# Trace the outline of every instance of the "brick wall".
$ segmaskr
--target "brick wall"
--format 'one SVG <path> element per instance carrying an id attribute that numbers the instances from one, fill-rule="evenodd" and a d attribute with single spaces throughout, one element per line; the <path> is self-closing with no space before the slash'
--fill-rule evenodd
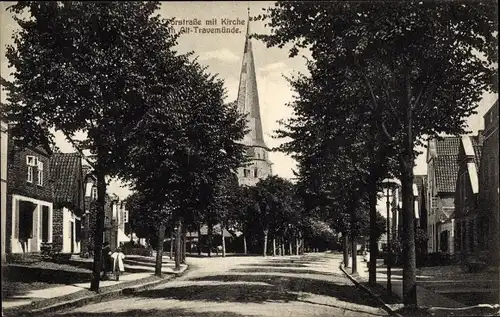
<path id="1" fill-rule="evenodd" d="M 500 254 L 500 234 L 498 226 L 500 215 L 499 196 L 498 192 L 499 188 L 499 140 L 498 129 L 499 123 L 498 102 L 490 108 L 484 117 L 484 139 L 481 162 L 479 173 L 479 188 L 480 192 L 479 197 L 480 211 L 482 215 L 486 220 L 489 225 L 486 246 L 491 252 L 490 257 L 495 261 L 500 261 L 499 252 Z"/>
<path id="2" fill-rule="evenodd" d="M 6 218 L 6 253 L 12 252 L 12 243 L 11 239 L 13 230 L 12 225 L 12 214 L 13 210 L 12 201 L 12 195 L 15 194 L 21 195 L 48 202 L 53 202 L 53 185 L 50 173 L 50 157 L 45 151 L 39 148 L 20 148 L 15 145 L 10 137 L 8 143 L 7 187 Z M 44 164 L 43 175 L 43 186 L 37 186 L 38 178 L 37 168 L 35 167 L 33 173 L 33 183 L 27 183 L 27 173 L 28 169 L 26 159 L 26 155 L 32 155 L 37 157 Z"/>
<path id="3" fill-rule="evenodd" d="M 62 251 L 63 245 L 63 208 L 54 208 L 53 211 L 53 243 L 54 249 L 58 251 Z"/>
<path id="4" fill-rule="evenodd" d="M 53 184 L 50 173 L 50 157 L 44 150 L 28 148 L 21 149 L 13 144 L 13 142 L 9 139 L 8 178 L 8 192 L 11 194 L 18 194 L 45 201 L 53 202 Z M 37 168 L 34 168 L 32 183 L 27 182 L 27 174 L 28 168 L 25 157 L 29 155 L 35 156 L 44 164 L 43 175 L 43 186 L 37 186 L 38 177 Z"/>

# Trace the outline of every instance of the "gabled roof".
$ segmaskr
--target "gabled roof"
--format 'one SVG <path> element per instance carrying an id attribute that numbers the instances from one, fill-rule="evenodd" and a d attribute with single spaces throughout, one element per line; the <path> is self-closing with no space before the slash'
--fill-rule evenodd
<path id="1" fill-rule="evenodd" d="M 450 193 L 455 193 L 456 179 L 458 174 L 459 166 L 457 162 L 457 155 L 441 155 L 436 158 L 435 171 L 436 182 L 437 192 Z"/>
<path id="2" fill-rule="evenodd" d="M 456 136 L 446 136 L 448 137 L 444 137 L 440 140 L 436 140 L 436 152 L 437 156 L 448 155 L 459 155 L 460 137 Z"/>
<path id="3" fill-rule="evenodd" d="M 458 172 L 459 166 L 457 162 L 459 153 L 461 138 L 458 136 L 447 136 L 442 138 L 439 140 L 435 140 L 435 166 L 434 164 L 437 192 L 448 193 L 455 193 L 456 179 Z"/>
<path id="4" fill-rule="evenodd" d="M 81 180 L 81 158 L 79 154 L 75 153 L 54 153 L 51 158 L 51 170 L 52 178 L 54 181 L 54 195 L 56 203 L 65 204 L 70 204 L 78 208 L 83 208 L 82 203 L 83 203 L 81 195 L 77 192 L 78 184 Z"/>

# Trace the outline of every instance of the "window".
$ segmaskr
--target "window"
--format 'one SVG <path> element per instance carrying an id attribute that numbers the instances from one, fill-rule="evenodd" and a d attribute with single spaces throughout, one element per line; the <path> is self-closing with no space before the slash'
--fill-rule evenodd
<path id="1" fill-rule="evenodd" d="M 258 176 L 258 168 L 255 168 L 254 171 L 254 177 L 257 178 Z"/>
<path id="2" fill-rule="evenodd" d="M 128 210 L 124 210 L 123 215 L 123 223 L 127 223 L 128 221 Z"/>
<path id="3" fill-rule="evenodd" d="M 260 153 L 257 153 L 257 158 L 260 159 Z"/>
<path id="4" fill-rule="evenodd" d="M 95 185 L 93 188 L 92 186 L 92 191 L 91 195 L 92 199 L 97 199 L 98 193 L 97 188 Z"/>
<path id="5" fill-rule="evenodd" d="M 32 166 L 28 166 L 27 180 L 28 181 L 26 182 L 33 183 L 33 168 Z"/>
<path id="6" fill-rule="evenodd" d="M 42 232 L 42 237 L 41 237 L 43 242 L 48 242 L 49 236 L 49 207 L 47 206 L 42 206 L 42 227 L 41 234 Z"/>
<path id="7" fill-rule="evenodd" d="M 26 163 L 28 166 L 32 166 L 34 167 L 38 165 L 38 161 L 37 157 L 29 155 L 26 157 L 27 161 Z"/>
<path id="8" fill-rule="evenodd" d="M 27 182 L 32 183 L 33 183 L 34 171 L 33 169 L 36 165 L 37 167 L 37 158 L 34 156 L 28 155 L 27 157 L 26 155 L 27 173 Z"/>
<path id="9" fill-rule="evenodd" d="M 244 177 L 249 177 L 250 171 L 248 169 L 244 169 Z"/>
<path id="10" fill-rule="evenodd" d="M 43 186 L 43 162 L 39 161 L 38 161 L 37 178 L 38 183 L 36 183 L 40 186 Z"/>

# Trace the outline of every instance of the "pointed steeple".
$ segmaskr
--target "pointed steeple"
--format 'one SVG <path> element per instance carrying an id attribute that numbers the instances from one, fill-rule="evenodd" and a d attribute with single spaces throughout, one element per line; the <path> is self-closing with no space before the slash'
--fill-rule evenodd
<path id="1" fill-rule="evenodd" d="M 249 23 L 250 19 L 249 8 L 248 11 L 248 20 L 241 72 L 237 102 L 238 111 L 243 114 L 247 114 L 247 127 L 249 131 L 243 140 L 243 144 L 247 146 L 246 154 L 249 160 L 247 164 L 239 168 L 238 173 L 238 181 L 240 185 L 254 185 L 260 180 L 272 175 L 272 164 L 269 160 L 268 149 L 263 138 L 263 131 L 260 112 L 259 98 L 258 94 L 253 53 L 251 44 Z"/>
<path id="2" fill-rule="evenodd" d="M 247 114 L 247 127 L 249 131 L 244 140 L 245 145 L 262 147 L 267 148 L 263 138 L 263 132 L 260 111 L 259 98 L 256 79 L 254 60 L 250 36 L 250 13 L 248 7 L 248 14 L 247 27 L 243 57 L 237 101 L 238 109 L 240 113 Z"/>

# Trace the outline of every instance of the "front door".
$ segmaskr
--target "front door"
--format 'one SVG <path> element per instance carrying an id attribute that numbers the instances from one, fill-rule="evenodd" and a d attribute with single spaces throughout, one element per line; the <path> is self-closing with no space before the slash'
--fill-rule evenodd
<path id="1" fill-rule="evenodd" d="M 74 223 L 72 222 L 70 222 L 70 252 L 73 253 L 74 253 Z"/>

